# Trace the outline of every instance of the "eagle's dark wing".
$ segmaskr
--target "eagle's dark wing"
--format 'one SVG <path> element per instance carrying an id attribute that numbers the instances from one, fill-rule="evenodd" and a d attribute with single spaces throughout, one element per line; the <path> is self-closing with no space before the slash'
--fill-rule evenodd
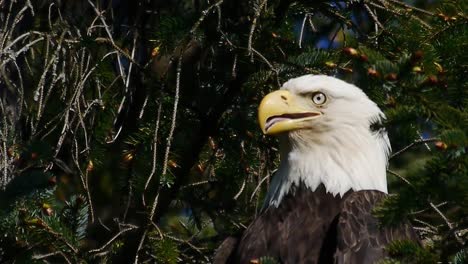
<path id="1" fill-rule="evenodd" d="M 331 263 L 335 249 L 332 239 L 326 239 L 329 230 L 331 225 L 335 226 L 333 221 L 339 213 L 341 208 L 341 197 L 327 192 L 325 186 L 321 185 L 314 191 L 301 186 L 285 196 L 278 207 L 271 206 L 264 210 L 249 226 L 244 232 L 236 244 L 225 240 L 217 251 L 214 263 L 219 264 L 229 263 L 238 264 L 250 263 L 263 257 L 270 257 L 283 264 Z M 235 247 L 233 253 L 231 247 Z"/>
<path id="2" fill-rule="evenodd" d="M 239 239 L 235 237 L 227 237 L 222 243 L 216 250 L 214 256 L 213 260 L 213 264 L 223 264 L 231 262 L 232 256 L 236 249 L 238 244 Z"/>
<path id="3" fill-rule="evenodd" d="M 355 192 L 348 196 L 343 203 L 343 207 L 338 219 L 337 228 L 337 248 L 335 254 L 335 263 L 344 263 L 348 264 L 361 263 L 374 263 L 386 256 L 385 248 L 388 244 L 396 240 L 410 240 L 419 242 L 417 235 L 411 226 L 407 221 L 396 227 L 380 227 L 378 220 L 372 214 L 372 210 L 386 195 L 384 192 L 367 190 Z"/>
<path id="4" fill-rule="evenodd" d="M 243 235 L 239 239 L 232 237 L 226 238 L 216 251 L 213 260 L 213 264 L 237 264 L 250 263 L 251 261 L 258 260 L 261 256 L 266 256 L 278 258 L 280 248 L 281 250 L 287 250 L 284 244 L 280 244 L 286 240 L 282 236 L 283 232 L 277 228 L 281 223 L 279 219 L 280 215 L 273 215 L 264 213 L 254 220 L 242 234 Z"/>

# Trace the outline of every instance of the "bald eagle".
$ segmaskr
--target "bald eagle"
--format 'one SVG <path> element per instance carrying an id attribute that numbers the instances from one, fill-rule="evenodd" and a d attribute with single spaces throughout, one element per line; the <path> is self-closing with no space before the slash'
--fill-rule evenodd
<path id="1" fill-rule="evenodd" d="M 386 256 L 385 247 L 391 242 L 397 240 L 420 241 L 408 221 L 397 227 L 381 227 L 378 221 L 372 214 L 372 210 L 387 194 L 386 168 L 391 147 L 385 129 L 375 129 L 374 124 L 382 121 L 385 117 L 377 105 L 358 87 L 333 77 L 318 75 L 306 75 L 287 81 L 281 89 L 265 96 L 258 109 L 258 121 L 264 134 L 277 136 L 280 144 L 280 165 L 271 182 L 261 214 L 250 224 L 239 238 L 229 237 L 218 248 L 214 257 L 214 263 L 257 263 L 260 257 L 270 257 L 281 263 L 295 264 L 300 263 L 374 263 Z"/>

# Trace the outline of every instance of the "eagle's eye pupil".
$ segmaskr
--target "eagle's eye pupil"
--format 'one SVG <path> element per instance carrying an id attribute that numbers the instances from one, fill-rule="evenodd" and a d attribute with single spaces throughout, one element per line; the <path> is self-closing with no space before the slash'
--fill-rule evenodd
<path id="1" fill-rule="evenodd" d="M 324 104 L 326 102 L 326 98 L 325 94 L 322 93 L 322 92 L 318 92 L 314 94 L 313 93 L 312 100 L 315 104 L 320 105 Z"/>

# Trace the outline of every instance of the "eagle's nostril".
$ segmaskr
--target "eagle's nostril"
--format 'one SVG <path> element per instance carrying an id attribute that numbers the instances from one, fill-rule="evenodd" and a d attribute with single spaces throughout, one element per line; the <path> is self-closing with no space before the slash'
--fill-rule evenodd
<path id="1" fill-rule="evenodd" d="M 283 95 L 282 94 L 281 98 L 286 101 L 288 99 Z"/>

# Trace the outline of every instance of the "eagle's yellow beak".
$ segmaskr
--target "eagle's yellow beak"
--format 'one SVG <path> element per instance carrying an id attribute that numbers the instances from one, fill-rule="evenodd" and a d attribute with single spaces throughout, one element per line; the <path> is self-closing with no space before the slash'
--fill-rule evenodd
<path id="1" fill-rule="evenodd" d="M 318 111 L 311 111 L 300 106 L 296 99 L 296 97 L 287 90 L 279 90 L 266 95 L 262 100 L 258 109 L 258 118 L 260 126 L 264 134 L 270 135 L 274 135 L 293 130 L 304 128 L 304 121 L 316 118 L 322 114 Z"/>

